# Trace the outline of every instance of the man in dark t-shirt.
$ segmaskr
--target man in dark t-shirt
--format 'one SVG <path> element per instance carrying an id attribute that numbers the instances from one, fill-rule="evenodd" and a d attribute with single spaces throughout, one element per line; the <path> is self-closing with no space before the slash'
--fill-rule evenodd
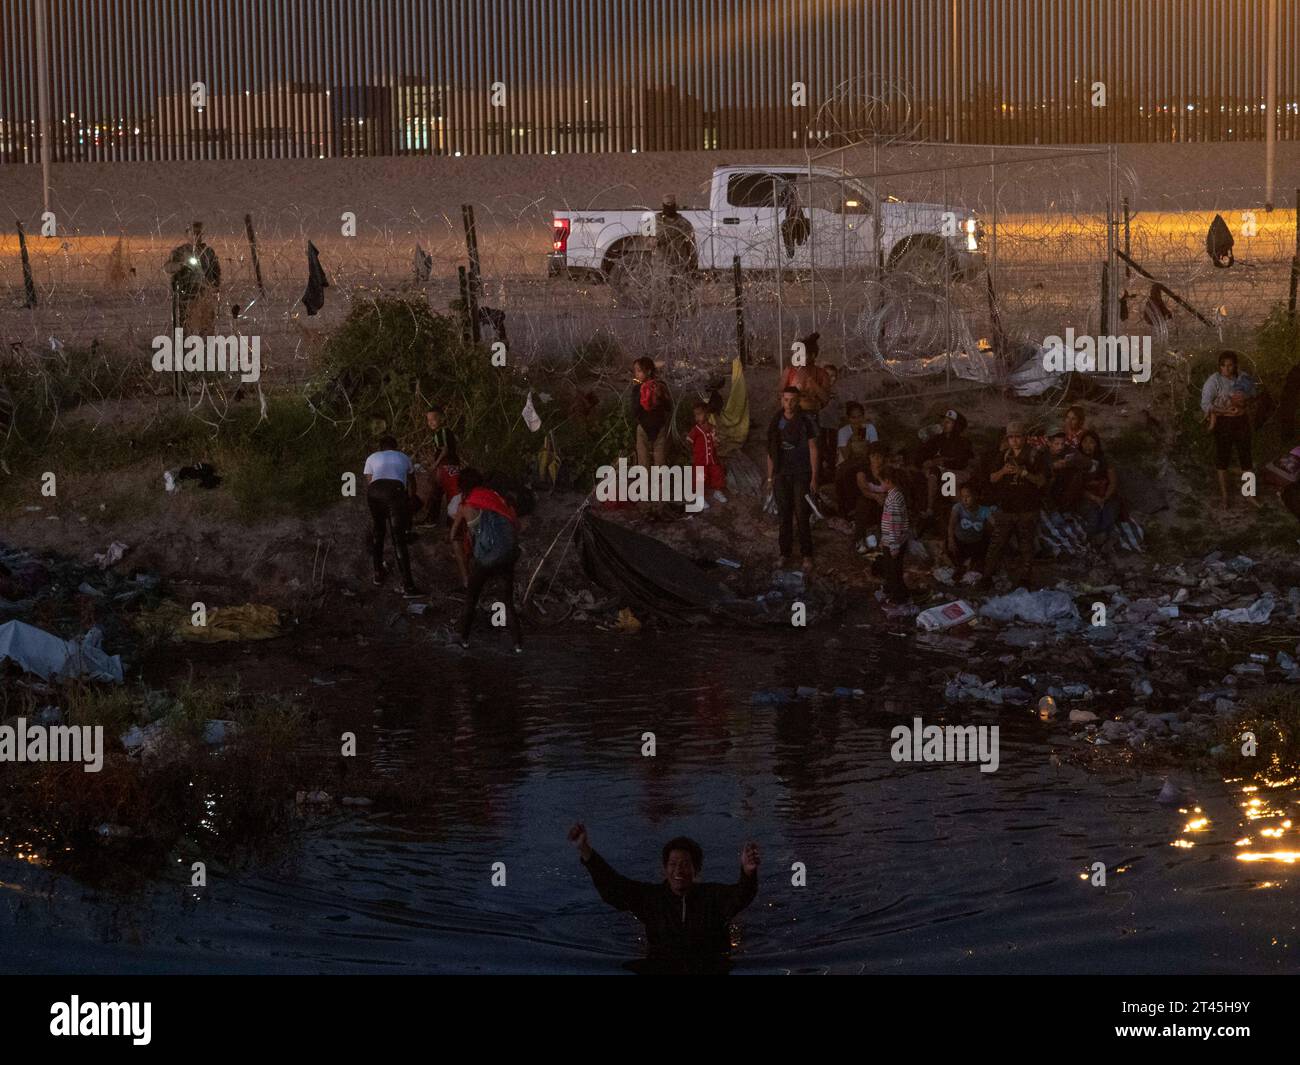
<path id="1" fill-rule="evenodd" d="M 788 565 L 793 545 L 793 536 L 796 517 L 804 571 L 812 569 L 813 549 L 810 520 L 811 510 L 807 497 L 818 488 L 818 426 L 813 416 L 799 409 L 800 391 L 789 385 L 781 393 L 781 409 L 769 424 L 767 435 L 768 463 L 768 486 L 773 491 L 779 517 L 779 544 L 782 566 Z"/>
<path id="2" fill-rule="evenodd" d="M 617 909 L 633 913 L 644 925 L 648 958 L 682 972 L 715 968 L 731 951 L 730 923 L 756 896 L 760 850 L 754 842 L 746 843 L 741 854 L 741 876 L 735 884 L 706 883 L 698 881 L 704 857 L 699 844 L 683 836 L 667 842 L 662 853 L 664 879 L 658 883 L 636 881 L 620 875 L 590 846 L 585 825 L 578 823 L 569 830 L 568 839 L 575 845 L 603 901 Z"/>

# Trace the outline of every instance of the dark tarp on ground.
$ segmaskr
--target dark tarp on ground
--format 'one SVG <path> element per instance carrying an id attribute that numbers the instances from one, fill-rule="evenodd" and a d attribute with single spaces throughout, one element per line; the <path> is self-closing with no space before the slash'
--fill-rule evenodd
<path id="1" fill-rule="evenodd" d="M 684 621 L 694 621 L 708 615 L 723 614 L 729 617 L 741 617 L 749 613 L 727 588 L 711 579 L 689 558 L 662 542 L 615 523 L 597 517 L 589 510 L 584 512 L 576 527 L 574 537 L 582 567 L 588 578 L 620 599 L 635 612 L 649 613 Z"/>

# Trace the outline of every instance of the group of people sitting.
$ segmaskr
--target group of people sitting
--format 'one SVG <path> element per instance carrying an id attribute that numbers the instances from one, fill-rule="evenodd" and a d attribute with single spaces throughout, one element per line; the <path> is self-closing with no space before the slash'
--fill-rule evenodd
<path id="1" fill-rule="evenodd" d="M 1022 422 L 1011 421 L 995 451 L 981 459 L 967 433 L 967 420 L 957 409 L 947 409 L 939 425 L 925 428 L 917 445 L 888 447 L 860 401 L 839 401 L 836 368 L 816 365 L 816 335 L 805 339 L 806 362 L 786 372 L 779 410 L 768 426 L 768 484 L 780 519 L 779 544 L 782 566 L 790 563 L 796 530 L 805 571 L 813 566 L 812 518 L 821 512 L 820 486 L 830 487 L 842 527 L 851 531 L 858 553 L 874 556 L 886 599 L 899 602 L 909 596 L 902 574 L 910 542 L 931 531 L 942 538 L 956 577 L 989 587 L 1014 539 L 1021 563 L 1021 580 L 1031 581 L 1041 513 L 1073 514 L 1091 544 L 1104 544 L 1125 517 L 1118 470 L 1106 456 L 1099 434 L 1086 426 L 1086 415 L 1080 406 L 1070 406 L 1061 425 L 1033 437 Z"/>
<path id="2" fill-rule="evenodd" d="M 421 461 L 418 466 L 399 446 L 392 434 L 380 437 L 377 450 L 367 457 L 364 468 L 370 517 L 369 543 L 373 564 L 373 583 L 381 588 L 386 582 L 385 543 L 390 537 L 405 597 L 415 599 L 426 595 L 414 582 L 408 546 L 414 524 L 421 523 L 447 527 L 447 537 L 467 595 L 458 631 L 460 646 L 467 648 L 478 604 L 486 587 L 494 581 L 503 585 L 504 620 L 513 639 L 515 653 L 522 653 L 522 631 L 514 602 L 515 566 L 520 555 L 518 544 L 520 517 L 512 503 L 501 493 L 486 485 L 484 475 L 474 468 L 462 465 L 455 434 L 445 423 L 445 411 L 435 405 L 425 413 L 427 436 L 415 450 Z"/>

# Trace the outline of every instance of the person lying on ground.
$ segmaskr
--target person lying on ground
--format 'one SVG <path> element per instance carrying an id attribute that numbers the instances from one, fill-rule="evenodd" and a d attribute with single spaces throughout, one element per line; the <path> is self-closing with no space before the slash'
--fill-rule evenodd
<path id="1" fill-rule="evenodd" d="M 884 582 L 883 588 L 887 602 L 898 603 L 906 601 L 910 594 L 904 580 L 904 569 L 909 542 L 913 536 L 904 492 L 901 487 L 903 472 L 897 465 L 888 465 L 881 471 L 881 481 L 886 493 L 881 519 L 881 541 L 880 572 Z"/>
<path id="2" fill-rule="evenodd" d="M 693 465 L 697 484 L 703 493 L 712 492 L 713 502 L 726 503 L 727 498 L 723 491 L 726 485 L 726 473 L 719 457 L 716 431 L 709 421 L 709 408 L 707 403 L 698 402 L 693 405 L 694 424 L 687 438 L 692 447 Z M 708 507 L 708 502 L 701 498 L 704 509 Z"/>
<path id="3" fill-rule="evenodd" d="M 1235 450 L 1241 473 L 1253 472 L 1252 441 L 1252 427 L 1249 412 L 1250 403 L 1258 393 L 1253 378 L 1239 372 L 1237 352 L 1226 349 L 1219 353 L 1217 362 L 1218 370 L 1207 379 L 1202 387 L 1201 404 L 1207 427 L 1215 442 L 1215 465 L 1222 509 L 1228 509 L 1230 498 L 1228 491 L 1228 471 Z M 1245 497 L 1254 505 L 1259 505 L 1256 496 Z"/>
<path id="4" fill-rule="evenodd" d="M 756 898 L 761 857 L 757 843 L 747 841 L 740 855 L 740 879 L 733 884 L 699 882 L 704 853 L 697 842 L 682 836 L 669 841 L 662 849 L 663 881 L 656 883 L 636 881 L 619 874 L 592 848 L 585 825 L 579 821 L 567 832 L 603 901 L 618 910 L 633 913 L 644 925 L 647 955 L 652 959 L 677 963 L 707 963 L 727 958 L 731 950 L 730 923 Z"/>
<path id="5" fill-rule="evenodd" d="M 966 433 L 967 419 L 954 408 L 945 412 L 942 422 L 942 431 L 923 442 L 916 451 L 916 461 L 926 481 L 925 508 L 921 516 L 923 520 L 933 518 L 938 512 L 942 475 L 946 472 L 954 473 L 957 485 L 963 483 L 970 477 L 969 469 L 974 458 L 974 449 Z"/>
<path id="6" fill-rule="evenodd" d="M 1084 431 L 1080 439 L 1081 453 L 1086 463 L 1082 476 L 1082 497 L 1079 502 L 1078 512 L 1090 539 L 1097 540 L 1106 537 L 1119 521 L 1121 505 L 1118 471 L 1105 457 L 1100 438 L 1094 430 L 1089 429 Z"/>
<path id="7" fill-rule="evenodd" d="M 986 566 L 980 588 L 989 588 L 1012 535 L 1017 540 L 1022 566 L 1021 581 L 1027 585 L 1031 583 L 1038 521 L 1049 473 L 1045 456 L 1027 443 L 1024 424 L 1012 421 L 1006 428 L 1006 446 L 1000 457 L 1000 462 L 990 475 L 989 480 L 998 509 L 992 519 L 993 525 Z"/>
<path id="8" fill-rule="evenodd" d="M 479 601 L 487 585 L 497 580 L 502 584 L 505 621 L 513 639 L 515 653 L 523 653 L 522 632 L 514 602 L 515 568 L 520 554 L 517 540 L 518 519 L 513 507 L 498 493 L 486 487 L 481 473 L 471 468 L 461 471 L 460 480 L 463 495 L 449 536 L 454 546 L 468 529 L 471 544 L 468 565 L 466 602 L 459 629 L 460 646 L 467 649 Z"/>
<path id="9" fill-rule="evenodd" d="M 983 573 L 991 534 L 991 521 L 995 508 L 979 501 L 979 494 L 975 485 L 969 482 L 959 488 L 957 504 L 951 509 L 947 533 L 947 553 L 955 568 L 955 577 L 960 579 L 970 567 L 974 572 Z"/>
<path id="10" fill-rule="evenodd" d="M 818 461 L 817 424 L 811 415 L 799 409 L 800 390 L 788 385 L 781 393 L 781 408 L 772 418 L 767 431 L 768 468 L 767 486 L 774 494 L 779 520 L 779 547 L 782 567 L 788 566 L 793 546 L 796 517 L 804 571 L 811 571 L 813 563 L 813 543 L 811 531 L 811 509 L 807 497 L 818 488 Z"/>
<path id="11" fill-rule="evenodd" d="M 411 459 L 399 450 L 395 437 L 386 434 L 378 441 L 378 449 L 367 457 L 364 468 L 367 485 L 367 504 L 372 519 L 371 542 L 374 573 L 373 584 L 382 586 L 385 579 L 384 545 L 387 534 L 391 530 L 394 551 L 403 583 L 402 594 L 410 599 L 423 594 L 415 585 L 411 572 L 407 541 L 410 525 L 410 506 L 407 487 L 413 471 Z"/>

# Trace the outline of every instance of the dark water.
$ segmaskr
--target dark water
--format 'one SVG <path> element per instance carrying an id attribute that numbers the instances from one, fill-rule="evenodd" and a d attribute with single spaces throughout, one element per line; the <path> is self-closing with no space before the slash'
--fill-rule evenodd
<path id="1" fill-rule="evenodd" d="M 16 860 L 0 863 L 0 968 L 13 971 L 354 972 L 617 972 L 642 949 L 637 922 L 602 905 L 564 834 L 575 818 L 586 821 L 593 845 L 625 875 L 656 879 L 659 845 L 678 832 L 693 835 L 705 847 L 705 879 L 734 880 L 741 844 L 752 837 L 764 850 L 758 899 L 736 922 L 736 972 L 1294 972 L 1300 940 L 1293 864 L 1242 857 L 1300 850 L 1287 819 L 1298 814 L 1295 782 L 1266 785 L 1203 779 L 1182 809 L 1157 804 L 1161 777 L 1050 766 L 1051 741 L 1068 736 L 1021 710 L 946 709 L 937 692 L 961 663 L 927 658 L 849 627 L 833 652 L 816 631 L 796 638 L 728 633 L 535 639 L 524 659 L 487 650 L 430 659 L 427 690 L 416 687 L 405 659 L 385 669 L 382 711 L 359 737 L 361 752 L 412 797 L 359 810 L 342 807 L 308 821 L 275 864 L 229 879 L 216 873 L 197 896 L 186 888 L 189 870 L 132 897 L 112 897 Z M 932 723 L 963 721 L 1001 726 L 1001 766 L 987 775 L 972 764 L 899 765 L 890 759 L 889 728 L 915 714 Z M 781 706 L 752 706 L 755 689 L 798 684 L 862 687 L 865 697 Z M 890 681 L 914 694 L 887 707 L 880 687 Z M 1083 879 L 1096 861 L 1106 863 L 1107 887 Z M 793 862 L 806 863 L 807 887 L 790 886 Z M 646 731 L 656 733 L 657 757 L 640 754 Z M 490 884 L 495 862 L 506 863 L 506 887 Z"/>

